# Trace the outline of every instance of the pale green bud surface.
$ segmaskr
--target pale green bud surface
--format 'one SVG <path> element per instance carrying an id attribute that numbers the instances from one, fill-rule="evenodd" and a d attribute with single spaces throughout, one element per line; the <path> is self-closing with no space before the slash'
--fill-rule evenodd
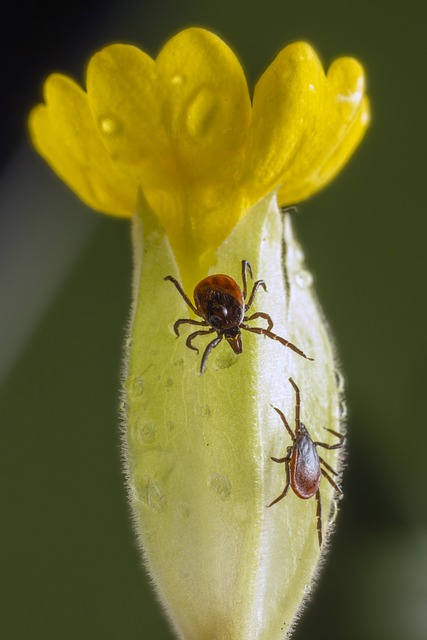
<path id="1" fill-rule="evenodd" d="M 293 235 L 289 214 L 280 212 L 274 193 L 260 202 L 241 219 L 219 249 L 208 274 L 226 273 L 241 286 L 241 260 L 249 260 L 255 280 L 264 279 L 269 291 L 259 289 L 250 312 L 265 311 L 274 320 L 274 332 L 292 342 L 315 360 L 310 362 L 274 340 L 242 330 L 243 353 L 236 356 L 224 339 L 210 355 L 205 373 L 199 374 L 201 353 L 215 334 L 195 339 L 199 355 L 185 346 L 186 336 L 199 327 L 182 325 L 179 339 L 172 330 L 176 319 L 194 317 L 172 283 L 163 279 L 168 275 L 182 280 L 169 241 L 145 203 L 134 218 L 134 296 L 125 377 L 125 420 L 123 446 L 133 518 L 147 569 L 178 637 L 188 640 L 280 640 L 289 633 L 312 586 L 321 555 L 316 530 L 316 499 L 302 500 L 290 490 L 283 500 L 267 508 L 285 487 L 285 464 L 277 464 L 269 458 L 286 456 L 291 439 L 273 406 L 282 410 L 293 430 L 295 426 L 295 393 L 288 379 L 292 377 L 301 391 L 301 418 L 313 440 L 335 444 L 338 440 L 324 428 L 342 431 L 342 377 L 337 373 L 333 345 L 313 291 L 311 274 L 305 268 L 303 254 Z M 335 511 L 335 491 L 324 477 L 321 482 L 324 545 Z M 340 469 L 340 452 L 322 449 L 322 458 L 336 470 Z M 263 319 L 251 321 L 252 326 L 266 326 Z"/>

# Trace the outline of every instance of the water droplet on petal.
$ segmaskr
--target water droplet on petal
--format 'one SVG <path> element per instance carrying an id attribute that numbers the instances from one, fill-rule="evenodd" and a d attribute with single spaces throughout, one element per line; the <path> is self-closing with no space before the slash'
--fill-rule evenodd
<path id="1" fill-rule="evenodd" d="M 175 74 L 171 79 L 172 86 L 173 85 L 178 86 L 183 84 L 185 80 L 184 76 L 183 76 L 180 74 Z"/>
<path id="2" fill-rule="evenodd" d="M 106 135 L 112 137 L 118 135 L 120 132 L 120 125 L 118 121 L 114 118 L 110 117 L 103 117 L 100 119 L 100 123 L 101 131 Z"/>
<path id="3" fill-rule="evenodd" d="M 210 474 L 208 481 L 208 486 L 215 494 L 220 500 L 225 500 L 230 496 L 231 490 L 231 484 L 227 477 L 217 473 Z"/>
<path id="4" fill-rule="evenodd" d="M 312 273 L 307 270 L 303 269 L 301 270 L 295 274 L 295 281 L 298 287 L 302 288 L 306 288 L 312 285 L 313 281 L 313 278 Z"/>
<path id="5" fill-rule="evenodd" d="M 208 134 L 214 121 L 217 109 L 217 104 L 213 92 L 207 88 L 203 88 L 197 92 L 193 98 L 189 102 L 186 115 L 186 123 L 188 132 L 192 137 L 196 137 Z"/>

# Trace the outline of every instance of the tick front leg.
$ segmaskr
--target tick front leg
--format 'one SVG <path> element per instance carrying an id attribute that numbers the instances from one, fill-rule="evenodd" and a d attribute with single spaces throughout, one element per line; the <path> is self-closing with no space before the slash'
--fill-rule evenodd
<path id="1" fill-rule="evenodd" d="M 180 325 L 185 324 L 195 325 L 202 326 L 209 326 L 207 322 L 205 321 L 199 321 L 191 319 L 178 319 L 174 324 L 174 331 L 177 337 L 181 336 L 180 335 L 178 329 Z"/>
<path id="2" fill-rule="evenodd" d="M 181 285 L 173 276 L 169 275 L 162 279 L 168 282 L 168 280 L 172 282 L 186 303 L 192 310 L 196 315 L 200 316 L 200 315 L 196 308 L 191 301 L 187 295 L 184 291 Z"/>
<path id="3" fill-rule="evenodd" d="M 331 450 L 335 450 L 344 447 L 346 438 L 345 437 L 345 436 L 331 429 L 327 428 L 324 428 L 328 431 L 334 435 L 339 438 L 339 442 L 334 445 L 332 445 L 322 442 L 314 442 L 315 446 L 320 446 L 326 449 Z"/>
<path id="4" fill-rule="evenodd" d="M 247 292 L 247 277 L 246 272 L 248 271 L 252 279 L 253 277 L 252 271 L 250 263 L 246 260 L 242 260 L 242 281 L 243 287 L 242 291 L 243 295 L 243 300 L 247 299 L 246 298 Z"/>
<path id="5" fill-rule="evenodd" d="M 288 432 L 291 437 L 292 441 L 295 441 L 296 437 L 287 421 L 287 420 L 283 412 L 279 409 L 271 405 L 273 409 L 277 412 L 281 419 Z"/>
<path id="6" fill-rule="evenodd" d="M 203 374 L 205 370 L 207 359 L 214 348 L 216 348 L 221 341 L 223 337 L 224 336 L 220 335 L 208 344 L 205 350 L 202 358 L 200 370 L 200 374 Z M 208 333 L 212 333 L 214 331 L 213 329 Z"/>
<path id="7" fill-rule="evenodd" d="M 194 332 L 187 337 L 186 342 L 186 346 L 192 350 L 197 351 L 197 355 L 199 353 L 199 349 L 192 344 L 192 341 L 197 337 L 201 335 L 205 335 L 210 334 L 214 332 L 214 329 L 211 329 L 207 330 L 201 330 Z"/>
<path id="8" fill-rule="evenodd" d="M 262 312 L 257 312 L 252 315 L 248 317 L 246 315 L 243 320 L 246 321 L 250 321 L 260 317 L 267 320 L 268 324 L 267 330 L 270 332 L 274 325 L 272 320 L 269 314 Z"/>
<path id="9" fill-rule="evenodd" d="M 254 299 L 258 289 L 261 286 L 267 293 L 267 288 L 265 283 L 263 280 L 259 280 L 254 283 L 252 291 L 249 298 L 248 302 L 245 307 L 245 311 L 248 311 L 252 305 L 254 301 Z M 246 297 L 246 295 L 244 295 L 244 300 Z"/>
<path id="10" fill-rule="evenodd" d="M 264 335 L 272 339 L 280 342 L 284 346 L 289 348 L 299 355 L 303 357 L 308 360 L 313 361 L 314 359 L 309 357 L 301 350 L 292 343 L 266 329 L 255 327 L 250 327 L 246 325 L 241 324 L 240 328 L 260 335 Z"/>
<path id="11" fill-rule="evenodd" d="M 323 543 L 322 534 L 322 506 L 320 490 L 319 488 L 316 493 L 316 497 L 317 507 L 316 512 L 317 524 L 317 528 L 319 547 L 320 549 L 322 546 L 322 541 Z"/>

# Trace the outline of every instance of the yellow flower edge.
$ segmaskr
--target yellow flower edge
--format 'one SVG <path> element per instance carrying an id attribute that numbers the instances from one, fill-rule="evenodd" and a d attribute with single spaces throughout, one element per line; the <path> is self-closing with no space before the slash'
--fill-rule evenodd
<path id="1" fill-rule="evenodd" d="M 342 431 L 342 387 L 327 329 L 319 310 L 300 248 L 292 232 L 289 216 L 282 217 L 274 193 L 251 209 L 219 248 L 217 262 L 211 265 L 210 273 L 225 272 L 240 282 L 241 259 L 249 259 L 255 279 L 264 278 L 269 292 L 259 291 L 252 310 L 270 313 L 275 322 L 274 330 L 295 343 L 316 360 L 310 362 L 268 338 L 243 332 L 244 353 L 236 356 L 224 340 L 211 354 L 204 374 L 199 376 L 200 356 L 185 346 L 186 335 L 198 327 L 183 328 L 179 340 L 172 331 L 175 320 L 189 317 L 188 308 L 171 283 L 162 279 L 167 275 L 179 276 L 179 269 L 169 241 L 151 212 L 143 210 L 134 219 L 135 274 L 134 299 L 124 397 L 125 429 L 123 433 L 129 496 L 136 531 L 149 573 L 178 637 L 190 640 L 280 640 L 290 633 L 313 584 L 321 556 L 316 531 L 316 499 L 301 500 L 291 490 L 285 499 L 270 508 L 266 507 L 283 491 L 286 469 L 269 458 L 285 456 L 291 439 L 272 407 L 281 408 L 293 428 L 295 423 L 295 394 L 288 380 L 291 375 L 301 389 L 301 416 L 314 441 L 337 442 L 323 427 Z M 323 478 L 321 486 L 325 548 L 336 509 L 333 487 Z M 339 472 L 341 452 L 321 450 L 322 457 Z M 194 343 L 202 350 L 211 336 Z M 282 257 L 282 240 L 287 250 Z"/>
<path id="2" fill-rule="evenodd" d="M 185 282 L 201 279 L 212 263 L 217 250 L 241 217 L 262 198 L 277 189 L 279 205 L 296 204 L 326 185 L 346 163 L 363 136 L 369 121 L 369 105 L 366 97 L 363 67 L 353 58 L 337 58 L 326 75 L 316 54 L 310 45 L 300 42 L 284 47 L 256 84 L 252 103 L 243 70 L 231 49 L 218 37 L 204 29 L 190 28 L 182 31 L 168 41 L 155 60 L 134 46 L 118 44 L 106 47 L 93 56 L 88 66 L 85 91 L 67 77 L 56 73 L 47 79 L 44 92 L 45 103 L 36 107 L 31 114 L 29 124 L 34 145 L 56 172 L 80 198 L 95 210 L 116 216 L 133 217 L 140 189 L 167 234 Z M 190 268 L 187 255 L 192 257 Z"/>

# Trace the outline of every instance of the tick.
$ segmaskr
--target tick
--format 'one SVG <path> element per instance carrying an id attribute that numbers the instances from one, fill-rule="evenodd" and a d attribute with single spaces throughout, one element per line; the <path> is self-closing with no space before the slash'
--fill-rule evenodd
<path id="1" fill-rule="evenodd" d="M 307 429 L 300 420 L 300 391 L 293 379 L 288 378 L 295 391 L 296 400 L 295 407 L 295 434 L 291 429 L 284 414 L 280 409 L 273 407 L 280 417 L 292 440 L 292 445 L 287 447 L 287 455 L 282 458 L 271 458 L 274 462 L 285 463 L 286 483 L 283 491 L 268 507 L 272 506 L 284 498 L 287 494 L 290 486 L 299 498 L 308 499 L 315 495 L 317 503 L 316 519 L 319 547 L 322 547 L 322 512 L 320 488 L 319 488 L 322 474 L 337 492 L 342 495 L 342 489 L 333 479 L 328 472 L 335 476 L 339 475 L 334 469 L 318 455 L 317 446 L 330 450 L 342 449 L 345 443 L 345 437 L 339 433 L 329 429 L 325 429 L 339 438 L 339 442 L 333 445 L 322 442 L 313 441 Z"/>
<path id="2" fill-rule="evenodd" d="M 220 274 L 209 276 L 198 283 L 194 291 L 194 305 L 190 300 L 177 280 L 170 275 L 163 279 L 172 282 L 190 309 L 203 320 L 183 319 L 177 320 L 174 325 L 175 334 L 179 337 L 179 327 L 183 324 L 197 325 L 210 328 L 198 330 L 190 334 L 186 340 L 186 346 L 199 354 L 199 349 L 193 345 L 193 340 L 201 335 L 218 334 L 205 348 L 201 362 L 200 373 L 204 372 L 207 360 L 213 349 L 225 338 L 235 353 L 240 354 L 243 349 L 241 335 L 241 329 L 254 333 L 266 336 L 281 343 L 306 359 L 311 360 L 300 349 L 290 342 L 272 332 L 273 322 L 270 316 L 263 312 L 256 312 L 249 316 L 246 315 L 253 303 L 257 292 L 260 286 L 267 292 L 266 283 L 262 279 L 255 282 L 247 302 L 247 272 L 253 278 L 251 266 L 247 260 L 242 260 L 242 288 L 228 275 Z M 264 318 L 268 324 L 267 328 L 249 326 L 245 323 L 257 318 Z"/>

